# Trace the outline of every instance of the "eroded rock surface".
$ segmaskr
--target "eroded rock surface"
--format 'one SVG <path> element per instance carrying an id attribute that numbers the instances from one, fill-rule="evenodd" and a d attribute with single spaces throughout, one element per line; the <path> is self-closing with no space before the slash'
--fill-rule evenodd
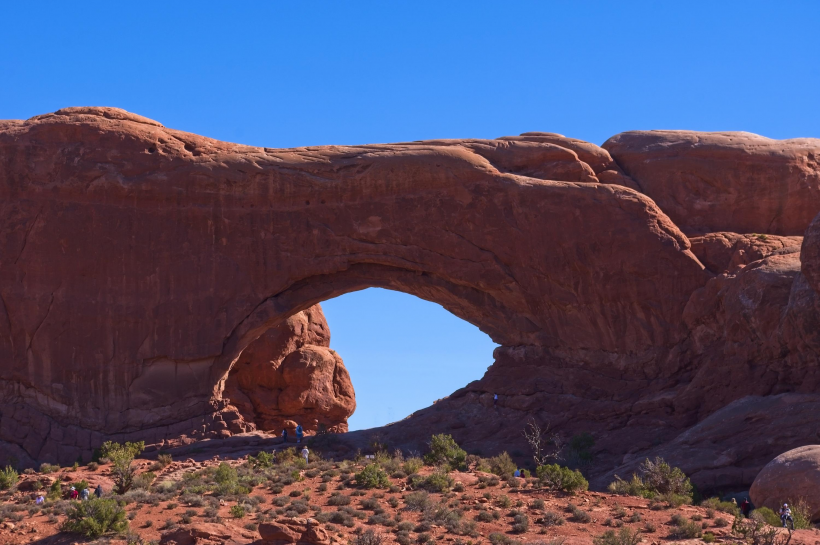
<path id="1" fill-rule="evenodd" d="M 299 422 L 306 431 L 347 432 L 347 419 L 355 410 L 355 394 L 349 375 L 340 356 L 330 348 L 330 331 L 320 305 L 317 304 L 288 318 L 284 323 L 266 332 L 244 350 L 231 371 L 223 394 L 240 412 L 246 421 L 255 423 L 258 429 L 281 432 L 287 421 Z"/>
<path id="2" fill-rule="evenodd" d="M 612 137 L 602 145 L 620 166 L 661 209 L 687 234 L 723 231 L 801 236 L 820 208 L 820 139 L 810 138 L 775 140 L 744 132 L 653 131 L 627 131 Z"/>
<path id="3" fill-rule="evenodd" d="M 820 487 L 820 445 L 808 445 L 784 453 L 778 456 L 766 465 L 754 481 L 750 490 L 751 499 L 756 506 L 765 506 L 777 512 L 783 503 L 803 500 L 808 506 L 811 512 L 811 520 L 817 520 L 820 516 L 820 498 L 816 492 Z"/>
<path id="4" fill-rule="evenodd" d="M 376 433 L 393 445 L 419 450 L 434 432 L 450 432 L 469 449 L 526 451 L 520 428 L 533 417 L 567 437 L 586 430 L 596 438 L 592 483 L 601 487 L 609 477 L 675 444 L 693 455 L 687 466 L 700 486 L 741 486 L 774 455 L 805 443 L 806 422 L 771 414 L 764 427 L 781 431 L 771 442 L 750 434 L 740 446 L 719 425 L 757 418 L 755 404 L 798 399 L 809 407 L 818 395 L 820 228 L 811 225 L 799 251 L 801 233 L 817 211 L 815 140 L 773 141 L 747 134 L 624 133 L 604 147 L 545 132 L 491 140 L 449 140 L 366 146 L 334 146 L 279 150 L 229 144 L 174 130 L 120 110 L 77 107 L 23 121 L 0 121 L 0 359 L 0 445 L 19 460 L 72 462 L 106 438 L 174 438 L 280 424 L 288 411 L 311 406 L 339 418 L 352 408 L 353 396 L 345 392 L 341 361 L 329 350 L 310 308 L 324 299 L 371 286 L 400 290 L 436 302 L 487 332 L 500 346 L 486 375 L 445 399 Z M 350 434 L 351 440 L 373 436 L 369 431 Z M 292 337 L 280 343 L 276 326 Z"/>

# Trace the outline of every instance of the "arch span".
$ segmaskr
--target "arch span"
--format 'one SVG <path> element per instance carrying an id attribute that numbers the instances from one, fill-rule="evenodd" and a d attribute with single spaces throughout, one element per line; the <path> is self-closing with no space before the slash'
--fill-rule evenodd
<path id="1" fill-rule="evenodd" d="M 550 134 L 494 140 L 452 140 L 364 146 L 337 146 L 276 150 L 230 144 L 164 128 L 157 123 L 116 109 L 76 108 L 0 125 L 3 277 L 0 354 L 7 363 L 0 372 L 3 400 L 0 439 L 35 460 L 60 452 L 74 457 L 105 437 L 152 435 L 153 440 L 183 432 L 209 411 L 220 410 L 219 392 L 225 376 L 244 347 L 287 316 L 333 295 L 373 286 L 400 290 L 436 302 L 485 331 L 509 354 L 514 352 L 539 369 L 549 367 L 551 359 L 574 357 L 595 365 L 616 365 L 637 377 L 664 374 L 643 364 L 669 353 L 688 333 L 681 316 L 690 294 L 711 276 L 689 250 L 689 241 L 651 200 L 634 190 L 606 152 L 589 144 Z M 509 385 L 522 391 L 532 386 L 523 381 Z"/>

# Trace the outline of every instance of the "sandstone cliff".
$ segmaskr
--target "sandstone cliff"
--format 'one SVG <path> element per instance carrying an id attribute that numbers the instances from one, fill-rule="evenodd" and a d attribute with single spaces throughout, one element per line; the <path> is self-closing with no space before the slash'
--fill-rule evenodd
<path id="1" fill-rule="evenodd" d="M 235 420 L 261 422 L 278 416 L 261 412 L 263 394 L 242 396 L 242 362 L 279 361 L 252 344 L 294 315 L 329 297 L 372 285 L 399 290 L 436 302 L 488 333 L 500 346 L 486 377 L 379 433 L 396 445 L 416 448 L 435 431 L 450 431 L 470 449 L 522 448 L 521 427 L 529 416 L 550 424 L 566 436 L 589 430 L 596 438 L 595 485 L 664 449 L 704 487 L 747 483 L 772 456 L 802 443 L 808 420 L 781 413 L 758 416 L 757 402 L 809 406 L 817 394 L 817 297 L 814 261 L 800 261 L 800 236 L 818 210 L 817 140 L 773 141 L 744 133 L 624 133 L 602 147 L 547 132 L 491 140 L 450 140 L 364 146 L 336 146 L 278 150 L 229 144 L 162 127 L 159 123 L 113 108 L 71 108 L 24 121 L 0 121 L 0 296 L 0 389 L 0 440 L 31 459 L 76 458 L 104 437 L 174 437 L 195 426 L 207 432 L 214 414 L 231 409 L 225 398 L 237 401 Z M 735 442 L 717 428 L 727 422 L 760 422 L 761 432 L 776 432 L 776 440 L 761 442 L 756 434 Z M 331 361 L 324 355 L 304 356 L 328 378 Z M 807 234 L 803 256 L 818 245 Z"/>

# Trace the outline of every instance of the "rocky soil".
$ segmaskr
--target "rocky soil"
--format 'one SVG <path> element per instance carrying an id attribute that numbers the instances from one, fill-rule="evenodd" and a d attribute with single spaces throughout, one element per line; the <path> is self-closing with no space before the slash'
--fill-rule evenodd
<path id="1" fill-rule="evenodd" d="M 689 505 L 671 506 L 667 503 L 597 492 L 564 493 L 540 489 L 536 479 L 499 480 L 497 476 L 477 471 L 450 472 L 454 485 L 449 491 L 428 493 L 411 490 L 399 464 L 391 460 L 383 465 L 396 469 L 387 487 L 368 490 L 357 486 L 353 477 L 369 461 L 313 461 L 298 468 L 292 463 L 279 463 L 269 468 L 251 467 L 247 458 L 214 457 L 203 461 L 175 461 L 160 469 L 150 461 L 137 461 L 141 474 L 153 469 L 156 477 L 149 490 L 138 489 L 121 496 L 130 521 L 130 543 L 157 542 L 166 544 L 285 543 L 289 540 L 316 545 L 347 544 L 368 529 L 382 535 L 384 544 L 487 544 L 491 543 L 587 544 L 608 530 L 627 528 L 640 532 L 643 543 L 703 543 L 702 538 L 680 536 L 676 519 L 690 521 L 701 534 L 711 533 L 719 544 L 739 541 L 732 533 L 732 514 Z M 0 544 L 44 543 L 80 543 L 88 540 L 58 530 L 72 501 L 50 500 L 39 509 L 34 503 L 36 482 L 46 490 L 54 480 L 62 482 L 63 490 L 84 479 L 93 487 L 101 483 L 109 496 L 112 484 L 109 465 L 62 469 L 52 473 L 23 475 L 16 491 L 0 493 Z M 237 469 L 238 481 L 246 490 L 219 489 L 212 476 L 221 463 Z M 819 530 L 794 531 L 791 544 L 813 544 L 820 539 Z M 125 542 L 124 536 L 107 536 L 97 542 Z M 428 476 L 434 469 L 425 466 L 418 473 Z"/>

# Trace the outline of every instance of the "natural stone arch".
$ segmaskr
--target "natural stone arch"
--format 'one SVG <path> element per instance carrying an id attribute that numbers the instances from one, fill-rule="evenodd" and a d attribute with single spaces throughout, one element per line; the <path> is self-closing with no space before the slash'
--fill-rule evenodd
<path id="1" fill-rule="evenodd" d="M 172 130 L 119 109 L 82 108 L 0 125 L 4 239 L 1 272 L 9 281 L 2 292 L 6 320 L 0 320 L 0 353 L 10 364 L 3 369 L 5 442 L 21 446 L 33 458 L 85 450 L 105 437 L 167 436 L 183 432 L 219 406 L 219 385 L 244 346 L 289 315 L 333 295 L 372 286 L 398 289 L 438 303 L 479 327 L 507 349 L 578 356 L 594 365 L 614 365 L 641 376 L 663 371 L 629 367 L 666 354 L 688 334 L 681 317 L 689 295 L 710 276 L 689 251 L 689 242 L 651 200 L 627 187 L 599 182 L 630 183 L 603 149 L 556 135 L 534 135 L 498 140 L 435 141 L 388 145 L 271 150 L 230 144 Z M 74 450 L 64 448 L 69 432 Z"/>

